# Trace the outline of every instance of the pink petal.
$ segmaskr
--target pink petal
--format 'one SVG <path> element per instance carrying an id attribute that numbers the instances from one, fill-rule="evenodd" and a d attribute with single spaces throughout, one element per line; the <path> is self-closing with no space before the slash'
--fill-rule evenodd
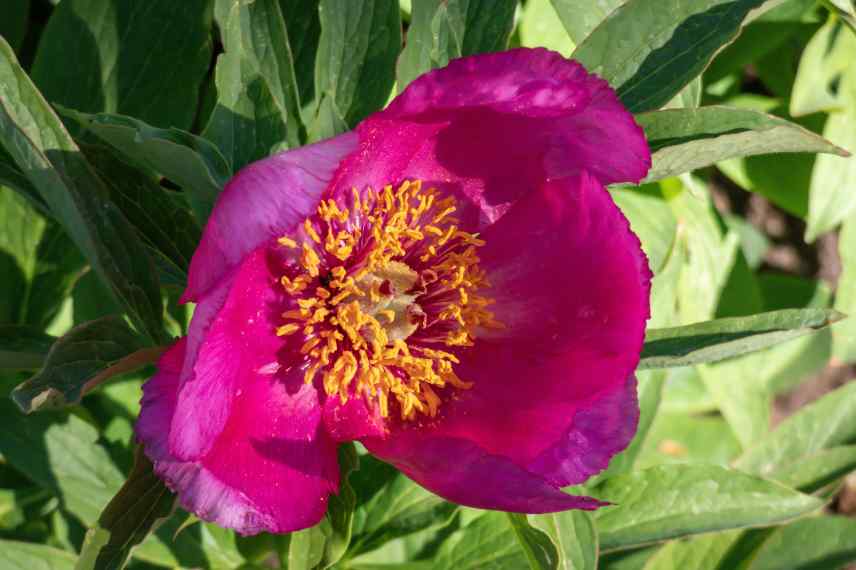
<path id="1" fill-rule="evenodd" d="M 337 442 L 351 441 L 366 437 L 382 437 L 386 432 L 385 423 L 377 408 L 370 408 L 362 398 L 350 398 L 346 403 L 342 404 L 339 398 L 334 396 L 326 399 L 323 406 L 323 421 L 328 434 Z"/>
<path id="2" fill-rule="evenodd" d="M 320 408 L 314 388 L 303 384 L 300 379 L 246 372 L 227 424 L 209 454 L 197 461 L 183 462 L 170 454 L 167 429 L 176 412 L 176 399 L 180 370 L 185 357 L 186 341 L 182 340 L 165 353 L 158 365 L 158 371 L 144 386 L 142 409 L 137 425 L 137 436 L 155 467 L 156 473 L 178 494 L 181 506 L 205 520 L 249 535 L 264 531 L 279 533 L 310 527 L 320 521 L 326 511 L 328 495 L 338 489 L 338 471 L 335 446 L 321 427 Z"/>
<path id="3" fill-rule="evenodd" d="M 212 305 L 222 297 L 222 308 L 214 315 L 209 312 L 195 316 L 190 328 L 187 354 L 177 398 L 177 412 L 173 417 L 169 438 L 171 455 L 186 461 L 198 459 L 210 451 L 232 413 L 232 403 L 248 371 L 275 370 L 279 364 L 277 353 L 284 343 L 275 334 L 279 313 L 275 308 L 282 302 L 282 295 L 273 286 L 276 281 L 269 271 L 265 249 L 260 249 L 251 253 L 234 272 L 205 297 Z"/>
<path id="4" fill-rule="evenodd" d="M 365 444 L 371 453 L 392 464 L 412 479 L 436 494 L 461 505 L 478 508 L 527 513 L 545 513 L 562 511 L 574 508 L 592 510 L 604 504 L 593 498 L 566 494 L 537 475 L 523 469 L 505 457 L 489 454 L 467 439 L 425 435 L 417 429 L 402 430 L 395 438 L 385 440 L 377 438 L 365 440 Z"/>
<path id="5" fill-rule="evenodd" d="M 345 133 L 334 138 L 301 148 L 280 153 L 247 166 L 231 179 L 220 196 L 205 229 L 199 246 L 191 262 L 187 289 L 182 298 L 183 302 L 198 300 L 240 262 L 247 254 L 274 238 L 287 234 L 315 208 L 321 195 L 342 159 L 357 147 L 357 136 L 353 133 Z"/>
<path id="6" fill-rule="evenodd" d="M 478 204 L 483 224 L 498 219 L 513 202 L 547 178 L 571 175 L 587 169 L 603 184 L 640 181 L 650 168 L 650 155 L 642 131 L 605 81 L 587 73 L 578 63 L 562 58 L 559 54 L 541 49 L 520 49 L 453 60 L 447 67 L 427 73 L 416 80 L 384 110 L 372 116 L 359 125 L 360 150 L 347 157 L 332 183 L 341 193 L 355 187 L 392 185 L 404 178 L 419 179 Z"/>
<path id="7" fill-rule="evenodd" d="M 650 273 L 638 240 L 630 231 L 628 223 L 599 182 L 585 172 L 578 176 L 549 182 L 517 203 L 503 218 L 485 230 L 481 259 L 492 285 L 488 294 L 497 300 L 493 310 L 506 327 L 497 331 L 483 331 L 473 348 L 461 354 L 461 363 L 456 369 L 460 377 L 473 383 L 472 389 L 460 391 L 441 406 L 439 419 L 420 427 L 409 425 L 392 426 L 387 443 L 366 439 L 366 445 L 394 464 L 404 462 L 396 453 L 420 454 L 437 449 L 432 442 L 438 438 L 469 441 L 473 446 L 471 453 L 502 457 L 553 488 L 581 482 L 607 467 L 610 457 L 626 447 L 634 433 L 638 417 L 633 372 L 639 360 L 649 306 Z M 408 474 L 428 488 L 441 487 L 432 481 L 442 475 L 413 463 Z M 496 496 L 494 508 L 503 508 L 507 498 Z M 434 462 L 447 461 L 440 455 Z"/>

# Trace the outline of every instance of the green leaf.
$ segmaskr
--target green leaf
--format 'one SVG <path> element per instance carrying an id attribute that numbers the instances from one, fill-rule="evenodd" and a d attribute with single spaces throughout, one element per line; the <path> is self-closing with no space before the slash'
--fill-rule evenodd
<path id="1" fill-rule="evenodd" d="M 685 411 L 675 412 L 663 409 L 655 418 L 636 466 L 643 468 L 668 463 L 701 463 L 727 466 L 740 451 L 740 445 L 729 426 L 721 416 L 709 414 L 703 415 L 691 415 Z"/>
<path id="2" fill-rule="evenodd" d="M 12 156 L 49 205 L 51 210 L 100 276 L 127 310 L 137 326 L 155 341 L 163 339 L 162 306 L 156 274 L 143 246 L 136 240 L 135 232 L 115 205 L 109 201 L 107 189 L 86 161 L 64 127 L 18 64 L 8 45 L 0 39 L 0 82 L 5 88 L 0 94 L 0 142 Z"/>
<path id="3" fill-rule="evenodd" d="M 856 383 L 849 383 L 806 406 L 780 424 L 778 428 L 743 454 L 735 464 L 738 468 L 765 476 L 775 474 L 778 468 L 797 461 L 801 458 L 829 447 L 838 446 L 856 441 Z"/>
<path id="4" fill-rule="evenodd" d="M 695 109 L 673 109 L 643 113 L 636 116 L 637 122 L 643 127 L 651 149 L 653 165 L 645 181 L 655 181 L 714 164 L 729 158 L 771 153 L 797 152 L 828 153 L 846 156 L 846 151 L 825 140 L 821 137 L 794 123 L 767 114 L 749 110 L 719 106 L 712 106 Z"/>
<path id="5" fill-rule="evenodd" d="M 856 195 L 850 189 L 856 185 L 856 154 L 847 157 L 822 155 L 817 157 L 812 174 L 809 192 L 809 206 L 805 239 L 810 243 L 821 234 L 833 229 L 846 219 L 851 213 L 856 212 Z M 845 111 L 829 114 L 823 133 L 825 138 L 845 148 L 856 151 L 856 65 L 854 65 L 847 81 L 843 82 L 842 89 L 852 89 L 852 95 Z"/>
<path id="6" fill-rule="evenodd" d="M 612 85 L 627 108 L 635 113 L 657 109 L 667 103 L 691 81 L 702 72 L 719 50 L 736 38 L 743 22 L 751 10 L 761 5 L 764 0 L 630 0 L 616 10 L 579 45 L 572 56 L 583 64 L 590 72 L 598 74 Z"/>
<path id="7" fill-rule="evenodd" d="M 812 454 L 803 456 L 796 461 L 779 466 L 772 475 L 774 479 L 790 487 L 806 492 L 813 492 L 845 476 L 856 469 L 856 445 L 849 445 L 829 448 Z"/>
<path id="8" fill-rule="evenodd" d="M 506 514 L 498 512 L 486 512 L 473 520 L 462 529 L 455 532 L 442 546 L 434 562 L 434 568 L 453 568 L 457 570 L 473 570 L 485 568 L 493 568 L 522 569 L 530 566 L 526 555 L 517 542 L 516 537 Z"/>
<path id="9" fill-rule="evenodd" d="M 823 506 L 820 500 L 797 492 L 780 485 L 739 472 L 715 466 L 695 465 L 664 465 L 611 478 L 594 490 L 593 495 L 616 505 L 599 509 L 595 515 L 602 548 L 608 550 L 631 547 L 673 538 L 713 531 L 775 524 L 815 510 Z"/>
<path id="10" fill-rule="evenodd" d="M 559 557 L 558 569 L 567 570 L 596 570 L 598 559 L 598 538 L 591 514 L 581 510 L 570 510 L 562 512 L 540 515 L 529 515 L 529 521 L 532 526 L 546 533 L 557 549 Z"/>
<path id="11" fill-rule="evenodd" d="M 51 346 L 56 339 L 44 333 L 38 328 L 20 325 L 10 325 L 0 324 L 0 370 L 30 370 L 40 368 Z"/>
<path id="12" fill-rule="evenodd" d="M 627 0 L 602 0 L 595 2 L 584 0 L 550 0 L 568 34 L 574 43 L 579 44 L 586 38 L 614 11 Z"/>
<path id="13" fill-rule="evenodd" d="M 481 53 L 506 50 L 513 25 L 517 0 L 425 0 L 415 3 L 410 26 L 408 30 L 406 45 L 399 59 L 397 69 L 397 84 L 399 93 L 418 76 L 433 69 L 445 66 L 451 59 Z"/>
<path id="14" fill-rule="evenodd" d="M 27 31 L 30 0 L 7 0 L 0 9 L 0 36 L 6 39 L 13 49 L 19 51 Z"/>
<path id="15" fill-rule="evenodd" d="M 339 462 L 342 482 L 338 495 L 330 495 L 328 509 L 324 519 L 314 527 L 293 533 L 290 538 L 288 567 L 293 570 L 320 568 L 328 568 L 337 563 L 346 553 L 351 539 L 353 518 L 356 504 L 356 495 L 348 480 L 351 473 L 359 468 L 359 459 L 354 445 L 350 443 L 339 447 Z"/>
<path id="16" fill-rule="evenodd" d="M 827 0 L 827 4 L 832 7 L 836 14 L 845 22 L 849 25 L 853 32 L 856 33 L 856 4 L 851 0 Z"/>
<path id="17" fill-rule="evenodd" d="M 0 323 L 16 323 L 25 322 L 24 316 L 26 311 L 29 288 L 35 269 L 36 251 L 40 237 L 46 224 L 44 219 L 19 196 L 7 188 L 0 186 L 0 268 L 4 277 L 0 283 Z"/>
<path id="18" fill-rule="evenodd" d="M 835 358 L 844 363 L 851 363 L 856 362 L 856 215 L 851 215 L 842 225 L 838 240 L 838 249 L 842 268 L 838 283 L 834 305 L 835 309 L 854 317 L 837 324 L 832 328 L 833 334 L 833 354 Z"/>
<path id="19" fill-rule="evenodd" d="M 565 57 L 569 57 L 575 47 L 575 43 L 570 37 L 550 0 L 528 0 L 523 7 L 519 27 L 521 45 L 525 47 L 545 47 L 559 53 Z"/>
<path id="20" fill-rule="evenodd" d="M 42 370 L 15 389 L 12 394 L 13 400 L 25 413 L 64 406 L 79 402 L 82 397 L 107 379 L 133 370 L 156 361 L 162 349 L 158 347 L 147 347 L 137 334 L 130 330 L 120 317 L 109 316 L 76 327 L 55 342 L 47 356 Z"/>
<path id="21" fill-rule="evenodd" d="M 841 567 L 856 560 L 856 520 L 842 516 L 824 516 L 797 521 L 777 530 L 762 545 L 749 565 L 749 570 L 824 570 Z"/>
<path id="22" fill-rule="evenodd" d="M 44 215 L 49 215 L 49 208 L 36 189 L 18 167 L 12 158 L 0 144 L 0 183 L 12 189 L 29 202 L 31 206 Z"/>
<path id="23" fill-rule="evenodd" d="M 36 251 L 33 272 L 21 320 L 26 323 L 43 327 L 48 326 L 60 312 L 74 285 L 86 270 L 85 261 L 79 250 L 59 224 L 52 220 L 48 220 L 40 238 Z M 111 296 L 108 290 L 107 296 Z"/>
<path id="24" fill-rule="evenodd" d="M 348 556 L 354 556 L 374 549 L 391 540 L 419 531 L 437 527 L 448 523 L 459 507 L 447 502 L 413 482 L 401 474 L 397 474 L 392 480 L 375 493 L 365 506 L 359 509 L 353 542 Z"/>
<path id="25" fill-rule="evenodd" d="M 82 147 L 87 159 L 109 188 L 111 198 L 122 211 L 147 246 L 153 258 L 162 269 L 162 273 L 168 273 L 172 280 L 182 286 L 186 284 L 190 261 L 201 238 L 202 230 L 190 211 L 177 196 L 173 196 L 153 179 L 121 158 L 116 150 L 98 145 L 89 145 Z"/>
<path id="26" fill-rule="evenodd" d="M 400 12 L 397 0 L 366 0 L 359 2 L 345 2 L 341 0 L 321 0 L 319 5 L 321 30 L 315 68 L 315 91 L 318 107 L 309 131 L 310 142 L 331 137 L 353 127 L 366 116 L 382 107 L 387 100 L 395 80 L 395 62 L 401 50 L 401 29 Z"/>
<path id="27" fill-rule="evenodd" d="M 697 537 L 684 541 L 671 541 L 665 544 L 647 563 L 644 570 L 681 570 L 685 569 L 702 570 L 719 570 L 723 559 L 740 536 L 740 531 L 732 531 L 711 534 Z"/>
<path id="28" fill-rule="evenodd" d="M 729 317 L 686 326 L 647 330 L 639 369 L 665 368 L 698 364 L 704 362 L 712 362 L 757 351 L 806 334 L 840 320 L 841 315 L 832 310 L 820 309 L 787 309 L 743 317 Z"/>
<path id="29" fill-rule="evenodd" d="M 279 0 L 280 7 L 285 21 L 291 51 L 301 107 L 314 111 L 315 107 L 315 85 L 314 81 L 315 63 L 321 31 L 319 12 L 319 6 L 320 0 Z"/>
<path id="30" fill-rule="evenodd" d="M 79 417 L 65 412 L 47 412 L 25 417 L 10 400 L 2 399 L 0 403 L 0 416 L 7 418 L 0 432 L 0 450 L 7 463 L 36 483 L 59 497 L 65 509 L 87 525 L 95 523 L 102 509 L 123 484 L 124 476 L 115 466 L 105 448 L 98 442 L 99 436 L 97 429 Z"/>
<path id="31" fill-rule="evenodd" d="M 9 540 L 0 540 L 0 567 L 10 570 L 74 570 L 76 558 L 72 553 L 45 545 Z"/>
<path id="32" fill-rule="evenodd" d="M 123 154 L 125 158 L 133 163 L 138 163 L 152 171 L 162 175 L 174 182 L 185 191 L 200 223 L 204 223 L 213 207 L 217 197 L 232 174 L 229 164 L 212 143 L 205 139 L 177 129 L 159 129 L 131 117 L 106 114 L 87 115 L 69 110 L 63 110 L 64 115 L 81 122 L 88 130 Z"/>
<path id="33" fill-rule="evenodd" d="M 632 231 L 639 237 L 644 251 L 648 258 L 650 268 L 656 276 L 661 272 L 674 248 L 677 235 L 677 219 L 656 185 L 651 185 L 640 188 L 614 188 L 610 190 L 610 194 L 617 205 L 630 222 Z"/>
<path id="34" fill-rule="evenodd" d="M 42 34 L 32 71 L 33 80 L 48 101 L 85 112 L 106 112 L 132 115 L 148 123 L 165 127 L 189 128 L 194 120 L 200 86 L 207 73 L 212 51 L 210 2 L 203 0 L 152 0 L 142 4 L 132 4 L 116 0 L 78 0 L 58 4 Z"/>
<path id="35" fill-rule="evenodd" d="M 852 55 L 856 47 L 856 34 L 848 32 L 838 18 L 830 17 L 824 26 L 820 28 L 806 45 L 802 53 L 794 82 L 789 106 L 790 114 L 795 117 L 822 111 L 827 112 L 841 109 L 848 103 L 839 88 L 843 76 L 852 65 Z"/>
<path id="36" fill-rule="evenodd" d="M 134 466 L 126 482 L 102 512 L 96 525 L 88 531 L 75 570 L 110 570 L 123 568 L 129 559 L 132 549 L 139 543 L 172 513 L 176 500 L 175 496 L 153 472 L 153 466 L 143 452 L 141 447 L 137 447 Z"/>
<path id="37" fill-rule="evenodd" d="M 560 561 L 560 556 L 556 546 L 552 540 L 546 533 L 531 525 L 525 514 L 513 513 L 505 513 L 514 532 L 519 546 L 523 551 L 528 559 L 530 568 L 534 570 L 551 569 L 558 569 Z"/>

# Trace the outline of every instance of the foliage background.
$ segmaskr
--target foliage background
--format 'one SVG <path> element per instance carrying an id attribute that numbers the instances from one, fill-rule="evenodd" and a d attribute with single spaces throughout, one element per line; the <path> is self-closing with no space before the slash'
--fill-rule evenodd
<path id="1" fill-rule="evenodd" d="M 0 7 L 0 33 L 6 42 L 0 70 L 0 392 L 0 569 L 121 568 L 134 544 L 129 568 L 436 568 L 713 569 L 834 568 L 856 559 L 856 481 L 856 406 L 856 319 L 839 320 L 830 309 L 856 314 L 856 157 L 839 156 L 827 141 L 856 152 L 856 11 L 850 0 L 630 0 L 352 0 L 56 0 L 5 0 Z M 323 525 L 291 536 L 243 537 L 172 511 L 173 498 L 139 461 L 135 470 L 132 430 L 143 382 L 159 346 L 185 331 L 192 309 L 176 304 L 204 221 L 225 179 L 252 160 L 343 132 L 383 105 L 414 77 L 457 56 L 518 46 L 545 46 L 577 58 L 609 80 L 646 129 L 656 159 L 650 183 L 637 188 L 613 188 L 613 195 L 640 236 L 655 273 L 652 330 L 732 317 L 706 329 L 680 329 L 651 336 L 639 378 L 643 419 L 635 443 L 584 490 L 617 504 L 594 514 L 579 512 L 529 518 L 462 508 L 444 502 L 366 455 Z M 354 448 L 344 448 L 341 461 L 346 471 L 358 461 Z M 748 316 L 784 309 L 802 310 L 761 318 Z"/>

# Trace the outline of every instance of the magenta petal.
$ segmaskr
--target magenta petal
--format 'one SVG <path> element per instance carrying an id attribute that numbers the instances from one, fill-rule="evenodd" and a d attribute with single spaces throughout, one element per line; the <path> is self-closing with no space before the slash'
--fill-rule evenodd
<path id="1" fill-rule="evenodd" d="M 328 434 L 336 441 L 340 442 L 357 440 L 366 437 L 382 437 L 385 433 L 385 423 L 378 410 L 368 406 L 362 398 L 350 398 L 346 403 L 342 404 L 339 398 L 334 396 L 326 399 L 323 408 L 323 421 Z"/>
<path id="2" fill-rule="evenodd" d="M 205 229 L 199 246 L 191 262 L 187 288 L 182 301 L 194 301 L 199 299 L 241 261 L 243 257 L 264 243 L 289 232 L 315 208 L 321 195 L 342 159 L 357 148 L 357 136 L 353 133 L 346 133 L 336 137 L 297 149 L 283 152 L 249 165 L 232 178 L 220 196 Z"/>
<path id="3" fill-rule="evenodd" d="M 181 383 L 177 398 L 177 412 L 173 417 L 170 435 L 171 454 L 183 460 L 195 460 L 209 452 L 230 416 L 232 403 L 246 374 L 278 366 L 276 353 L 283 344 L 275 334 L 276 323 L 271 315 L 271 305 L 277 303 L 280 294 L 272 288 L 276 279 L 270 274 L 264 249 L 259 249 L 249 255 L 235 272 L 204 298 L 214 297 L 212 304 L 225 296 L 222 307 L 214 317 L 209 313 L 194 316 L 189 335 L 188 352 L 181 377 Z M 203 332 L 198 332 L 196 327 L 199 320 L 210 322 Z M 232 284 L 225 292 L 223 284 Z M 193 348 L 198 352 L 194 359 Z"/>
<path id="4" fill-rule="evenodd" d="M 324 516 L 329 494 L 338 488 L 338 469 L 334 444 L 321 428 L 320 409 L 314 389 L 301 383 L 299 378 L 292 382 L 270 375 L 257 375 L 243 383 L 226 426 L 210 453 L 198 461 L 183 462 L 169 452 L 167 430 L 176 412 L 176 393 L 187 341 L 181 340 L 164 354 L 158 365 L 158 371 L 144 386 L 142 409 L 137 425 L 137 436 L 155 467 L 155 471 L 178 494 L 181 506 L 205 520 L 248 534 L 263 532 L 289 532 L 314 525 Z"/>
<path id="5" fill-rule="evenodd" d="M 546 179 L 580 174 L 585 169 L 604 185 L 616 182 L 638 182 L 650 169 L 650 154 L 642 131 L 605 81 L 587 73 L 581 65 L 544 49 L 518 49 L 500 53 L 484 54 L 453 60 L 447 67 L 429 72 L 416 80 L 385 109 L 359 124 L 360 150 L 346 159 L 333 184 L 342 191 L 349 191 L 351 186 L 394 184 L 404 177 L 421 180 L 480 205 L 483 223 L 498 219 L 512 203 Z"/>
<path id="6" fill-rule="evenodd" d="M 485 454 L 501 457 L 554 488 L 580 482 L 607 467 L 611 456 L 628 446 L 638 420 L 633 372 L 639 360 L 649 308 L 650 273 L 638 240 L 630 231 L 628 223 L 599 182 L 584 171 L 580 176 L 549 182 L 516 203 L 505 216 L 482 233 L 486 244 L 481 250 L 482 264 L 492 285 L 487 294 L 497 301 L 491 308 L 506 328 L 482 332 L 473 347 L 461 353 L 457 374 L 474 385 L 441 405 L 439 418 L 418 430 L 393 426 L 384 453 L 391 462 L 404 462 L 394 455 L 437 438 L 469 441 Z M 419 480 L 432 489 L 431 477 L 443 477 L 426 471 Z M 397 444 L 399 437 L 408 444 Z"/>
<path id="7" fill-rule="evenodd" d="M 424 437 L 416 429 L 401 431 L 394 439 L 368 439 L 363 442 L 372 454 L 392 464 L 412 479 L 431 491 L 453 502 L 470 507 L 525 513 L 543 513 L 556 512 L 574 508 L 592 510 L 604 504 L 593 498 L 566 494 L 537 475 L 523 469 L 504 457 L 489 454 L 471 442 L 464 439 L 441 437 Z"/>

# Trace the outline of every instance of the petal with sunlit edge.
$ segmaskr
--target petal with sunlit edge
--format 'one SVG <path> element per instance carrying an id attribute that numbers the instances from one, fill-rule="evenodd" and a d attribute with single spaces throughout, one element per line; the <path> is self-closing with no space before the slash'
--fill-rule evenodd
<path id="1" fill-rule="evenodd" d="M 632 438 L 638 418 L 635 376 L 649 306 L 650 273 L 639 243 L 604 186 L 616 182 L 639 182 L 650 168 L 650 154 L 641 130 L 610 88 L 579 65 L 547 50 L 521 49 L 460 59 L 417 79 L 385 109 L 366 119 L 351 133 L 260 161 L 237 173 L 220 197 L 192 262 L 186 299 L 199 302 L 188 336 L 164 355 L 157 374 L 147 383 L 137 433 L 157 471 L 178 494 L 184 506 L 202 518 L 246 533 L 290 531 L 317 523 L 338 486 L 336 443 L 356 440 L 430 490 L 461 505 L 528 513 L 598 508 L 598 500 L 565 494 L 560 487 L 582 482 L 602 469 Z"/>

